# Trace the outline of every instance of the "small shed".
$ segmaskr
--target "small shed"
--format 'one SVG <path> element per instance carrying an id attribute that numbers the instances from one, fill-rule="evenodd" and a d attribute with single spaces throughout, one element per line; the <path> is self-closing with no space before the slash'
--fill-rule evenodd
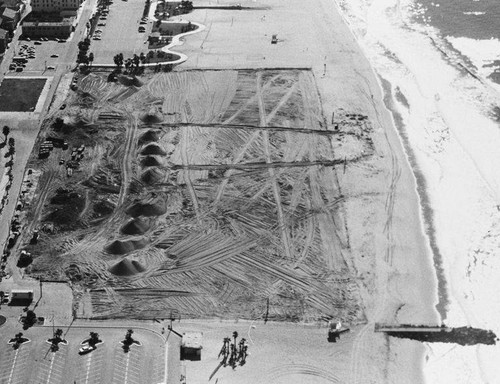
<path id="1" fill-rule="evenodd" d="M 10 301 L 9 305 L 27 305 L 31 303 L 33 299 L 34 295 L 34 293 L 32 289 L 12 289 L 11 292 Z"/>
<path id="2" fill-rule="evenodd" d="M 203 333 L 201 332 L 188 332 L 183 334 L 181 344 L 181 360 L 186 360 L 197 361 L 201 360 L 202 339 Z"/>

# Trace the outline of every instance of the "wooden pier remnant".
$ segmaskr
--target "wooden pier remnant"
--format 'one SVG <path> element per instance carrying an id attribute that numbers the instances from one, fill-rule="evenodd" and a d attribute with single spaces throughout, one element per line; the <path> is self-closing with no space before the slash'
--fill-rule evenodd
<path id="1" fill-rule="evenodd" d="M 493 331 L 470 327 L 455 327 L 424 325 L 400 324 L 391 324 L 375 323 L 374 332 L 383 332 L 390 336 L 426 342 L 434 342 L 455 343 L 461 345 L 474 345 L 479 344 L 494 345 L 498 339 Z"/>

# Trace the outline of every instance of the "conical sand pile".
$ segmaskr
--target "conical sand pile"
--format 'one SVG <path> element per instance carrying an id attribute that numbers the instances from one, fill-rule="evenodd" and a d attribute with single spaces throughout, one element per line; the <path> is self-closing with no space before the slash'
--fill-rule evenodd
<path id="1" fill-rule="evenodd" d="M 142 167 L 161 166 L 162 164 L 162 162 L 158 159 L 162 159 L 155 156 L 147 156 L 141 159 L 141 165 Z"/>
<path id="2" fill-rule="evenodd" d="M 154 142 L 158 141 L 160 136 L 160 132 L 156 130 L 148 130 L 140 136 L 139 140 L 139 144 L 142 145 L 146 143 Z"/>
<path id="3" fill-rule="evenodd" d="M 150 224 L 144 220 L 140 218 L 134 218 L 136 219 L 132 219 L 125 224 L 121 229 L 121 233 L 128 235 L 141 235 L 148 231 L 150 227 Z"/>
<path id="4" fill-rule="evenodd" d="M 125 258 L 116 264 L 109 268 L 109 271 L 113 274 L 119 276 L 132 276 L 142 272 L 146 270 L 141 264 L 134 260 L 132 261 L 126 258 Z"/>
<path id="5" fill-rule="evenodd" d="M 155 199 L 147 202 L 138 202 L 129 207 L 126 212 L 129 215 L 133 217 L 146 216 L 159 216 L 165 214 L 167 210 L 166 198 L 162 197 L 159 197 Z"/>
<path id="6" fill-rule="evenodd" d="M 139 239 L 137 240 L 116 240 L 109 244 L 105 247 L 105 251 L 110 254 L 123 255 L 131 252 L 137 249 L 140 249 L 147 245 L 147 241 L 144 239 Z"/>
<path id="7" fill-rule="evenodd" d="M 140 153 L 143 155 L 157 155 L 164 156 L 167 154 L 166 153 L 158 144 L 154 143 L 151 143 L 142 148 L 142 149 Z"/>
<path id="8" fill-rule="evenodd" d="M 165 172 L 157 168 L 153 167 L 148 169 L 141 174 L 141 179 L 144 183 L 149 184 L 154 184 L 163 182 L 165 179 Z"/>

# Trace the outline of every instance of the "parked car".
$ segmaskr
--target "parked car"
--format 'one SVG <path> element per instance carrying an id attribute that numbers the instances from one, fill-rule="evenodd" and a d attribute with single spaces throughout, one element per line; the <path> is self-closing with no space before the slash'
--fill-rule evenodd
<path id="1" fill-rule="evenodd" d="M 36 45 L 40 45 L 43 44 L 39 41 L 35 41 L 34 44 Z"/>
<path id="2" fill-rule="evenodd" d="M 55 66 L 47 66 L 47 69 L 50 70 L 55 70 Z"/>
<path id="3" fill-rule="evenodd" d="M 98 23 L 97 26 L 102 26 L 100 27 L 106 26 L 106 23 Z"/>
<path id="4" fill-rule="evenodd" d="M 17 67 L 16 70 L 16 72 L 22 72 L 23 70 L 23 68 L 21 67 Z"/>
<path id="5" fill-rule="evenodd" d="M 10 64 L 9 66 L 9 70 L 15 70 L 16 69 L 16 65 L 14 64 Z"/>
<path id="6" fill-rule="evenodd" d="M 96 349 L 96 347 L 92 345 L 92 346 L 88 344 L 84 344 L 79 350 L 79 354 L 85 354 L 90 352 Z"/>
<path id="7" fill-rule="evenodd" d="M 60 56 L 57 54 L 53 54 L 52 53 L 51 58 L 57 58 Z"/>
<path id="8" fill-rule="evenodd" d="M 61 105 L 59 109 L 62 110 L 64 110 L 65 109 L 67 105 L 65 103 Z"/>

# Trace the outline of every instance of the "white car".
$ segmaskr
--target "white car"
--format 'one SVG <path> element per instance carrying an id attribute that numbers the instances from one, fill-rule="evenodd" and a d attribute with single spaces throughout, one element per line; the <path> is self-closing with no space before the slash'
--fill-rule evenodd
<path id="1" fill-rule="evenodd" d="M 88 345 L 90 344 L 85 344 L 79 349 L 79 353 L 81 354 L 85 354 L 90 352 L 96 349 L 96 347 L 94 346 Z"/>

